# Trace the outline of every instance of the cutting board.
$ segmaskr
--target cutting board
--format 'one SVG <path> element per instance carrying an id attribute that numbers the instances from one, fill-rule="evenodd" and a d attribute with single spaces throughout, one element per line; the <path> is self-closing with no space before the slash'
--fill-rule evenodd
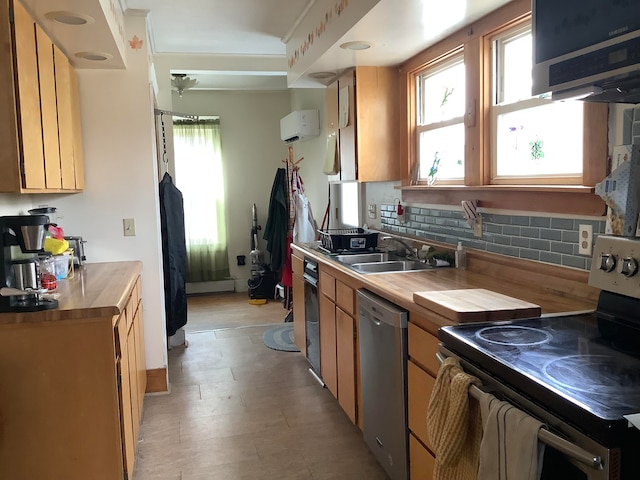
<path id="1" fill-rule="evenodd" d="M 415 303 L 458 323 L 485 321 L 507 320 L 509 319 L 535 317 L 541 315 L 541 307 L 535 304 L 484 289 L 461 289 L 453 290 L 416 292 L 412 295 Z"/>

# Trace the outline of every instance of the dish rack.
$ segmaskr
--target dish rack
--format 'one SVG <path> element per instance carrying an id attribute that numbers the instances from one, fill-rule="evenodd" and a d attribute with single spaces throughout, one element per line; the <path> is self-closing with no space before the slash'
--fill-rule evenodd
<path id="1" fill-rule="evenodd" d="M 373 249 L 377 247 L 377 241 L 378 233 L 367 231 L 362 228 L 353 228 L 349 229 L 328 229 L 318 230 L 320 237 L 322 247 L 332 252 L 345 251 L 353 251 Z"/>

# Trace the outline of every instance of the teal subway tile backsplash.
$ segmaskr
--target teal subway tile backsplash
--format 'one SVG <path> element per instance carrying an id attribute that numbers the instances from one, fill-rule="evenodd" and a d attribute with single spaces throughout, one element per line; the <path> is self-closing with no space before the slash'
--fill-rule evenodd
<path id="1" fill-rule="evenodd" d="M 427 240 L 432 240 L 454 245 L 460 241 L 467 247 L 519 258 L 588 270 L 591 265 L 591 257 L 578 254 L 578 225 L 591 224 L 593 228 L 594 243 L 597 236 L 605 232 L 605 221 L 537 216 L 493 214 L 482 214 L 483 226 L 483 238 L 475 238 L 461 211 L 453 210 L 413 207 L 409 206 L 405 207 L 405 223 L 400 223 L 397 217 L 394 205 L 380 205 L 381 230 L 398 234 L 407 234 Z"/>

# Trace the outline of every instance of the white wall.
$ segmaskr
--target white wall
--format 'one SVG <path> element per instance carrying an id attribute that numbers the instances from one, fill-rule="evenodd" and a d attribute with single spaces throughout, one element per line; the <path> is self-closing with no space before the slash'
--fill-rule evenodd
<path id="1" fill-rule="evenodd" d="M 300 168 L 299 173 L 304 183 L 305 193 L 310 203 L 318 228 L 320 228 L 327 204 L 328 196 L 328 185 L 327 176 L 322 173 L 326 149 L 325 108 L 325 98 L 326 88 L 318 89 L 291 89 L 291 111 L 298 110 L 315 109 L 319 110 L 320 122 L 320 133 L 319 137 L 293 143 L 294 162 L 304 157 L 303 161 L 298 164 Z"/>
<path id="2" fill-rule="evenodd" d="M 153 105 L 150 97 L 148 55 L 145 49 L 133 50 L 129 48 L 127 52 L 127 70 L 79 70 L 80 97 L 85 164 L 85 191 L 79 194 L 34 196 L 34 203 L 55 206 L 63 217 L 60 222 L 66 234 L 83 236 L 88 242 L 85 247 L 88 262 L 139 260 L 143 262 L 142 282 L 143 288 L 146 363 L 148 369 L 164 368 L 167 364 L 163 277 L 162 279 L 158 186 L 154 148 Z M 126 37 L 146 38 L 144 17 L 125 17 Z M 135 218 L 137 236 L 123 237 L 122 218 Z"/>

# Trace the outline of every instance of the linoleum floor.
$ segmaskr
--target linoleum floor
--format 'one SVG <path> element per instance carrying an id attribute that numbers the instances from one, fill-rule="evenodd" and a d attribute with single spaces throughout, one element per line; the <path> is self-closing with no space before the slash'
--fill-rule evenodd
<path id="1" fill-rule="evenodd" d="M 272 301 L 265 305 L 250 305 L 246 294 L 218 294 L 204 297 L 190 297 L 186 335 L 188 347 L 174 347 L 169 352 L 169 372 L 171 394 L 146 395 L 133 480 L 308 480 L 384 480 L 388 478 L 363 441 L 361 431 L 352 424 L 328 390 L 321 387 L 308 371 L 308 363 L 302 353 L 274 351 L 264 346 L 262 336 L 265 330 L 283 321 L 286 313 L 280 302 Z"/>

